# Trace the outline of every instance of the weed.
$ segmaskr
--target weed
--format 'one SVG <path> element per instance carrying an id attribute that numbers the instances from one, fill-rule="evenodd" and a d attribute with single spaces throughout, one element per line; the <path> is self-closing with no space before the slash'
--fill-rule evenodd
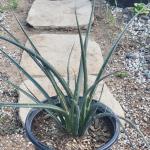
<path id="1" fill-rule="evenodd" d="M 128 73 L 124 71 L 125 72 L 118 72 L 114 75 L 117 77 L 122 78 L 128 77 Z"/>
<path id="2" fill-rule="evenodd" d="M 108 22 L 111 26 L 115 26 L 116 24 L 116 19 L 113 15 L 109 7 L 108 8 L 108 4 L 106 7 L 106 18 Z"/>
<path id="3" fill-rule="evenodd" d="M 134 11 L 135 13 L 139 13 L 140 11 L 140 14 L 144 14 L 148 15 L 150 11 L 150 7 L 149 9 L 144 3 L 135 3 L 134 6 Z"/>

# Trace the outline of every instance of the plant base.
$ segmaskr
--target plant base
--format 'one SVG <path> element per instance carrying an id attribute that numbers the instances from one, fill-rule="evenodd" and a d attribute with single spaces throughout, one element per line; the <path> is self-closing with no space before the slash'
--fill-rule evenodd
<path id="1" fill-rule="evenodd" d="M 56 126 L 53 121 L 51 125 L 49 125 L 49 123 L 50 119 L 42 117 L 43 118 L 40 118 L 40 116 L 43 115 L 43 110 L 38 110 L 34 109 L 28 114 L 25 125 L 26 132 L 28 137 L 35 146 L 37 150 L 52 150 L 56 149 L 60 150 L 61 148 L 61 145 L 59 149 L 57 146 L 62 144 L 60 143 L 56 144 L 58 143 L 55 138 L 57 138 L 51 134 L 56 135 L 56 131 L 57 131 L 57 135 L 59 132 L 59 136 L 62 135 L 60 142 L 66 138 L 69 144 L 67 145 L 72 147 L 70 148 L 73 150 L 75 150 L 72 148 L 76 145 L 74 144 L 81 140 L 80 138 L 74 138 L 66 134 L 64 134 L 57 129 L 57 130 L 53 130 Z M 119 132 L 119 125 L 115 118 L 110 117 L 106 117 L 102 119 L 104 121 L 100 121 L 101 123 L 104 122 L 104 125 L 100 125 L 100 122 L 98 125 L 98 122 L 96 123 L 97 120 L 92 124 L 88 131 L 86 136 L 81 138 L 84 140 L 91 143 L 94 138 L 95 141 L 94 145 L 93 145 L 87 149 L 91 150 L 95 149 L 100 150 L 108 150 L 118 138 Z M 51 141 L 46 141 L 46 139 L 47 139 L 45 135 L 38 135 L 39 133 L 40 133 L 39 129 L 40 129 L 40 127 L 48 133 Z M 99 108 L 98 109 L 99 113 L 102 112 L 104 112 L 106 109 L 107 107 L 107 111 L 112 113 L 112 111 L 106 106 L 102 104 L 101 104 Z M 106 132 L 98 132 L 98 126 L 101 127 L 101 131 L 102 130 Z M 44 122 L 43 126 L 42 127 L 38 118 L 43 119 L 42 120 L 42 124 Z M 88 141 L 89 134 L 92 138 L 92 141 L 91 139 Z M 85 144 L 79 146 L 87 145 L 89 145 L 85 143 Z M 98 134 L 97 135 L 95 131 L 93 130 L 97 131 Z M 74 141 L 71 143 L 70 143 L 70 139 L 72 141 Z M 37 133 L 38 133 L 37 136 L 34 135 Z M 42 136 L 42 139 L 38 137 Z M 56 142 L 56 143 L 53 144 L 54 141 Z M 39 131 L 39 132 L 36 132 L 34 131 Z M 101 140 L 101 144 L 99 143 Z M 56 140 L 53 140 L 51 139 L 55 139 Z M 63 150 L 64 148 L 64 147 L 62 148 Z M 48 119 L 49 121 L 46 120 Z M 46 143 L 48 142 L 49 144 Z M 93 137 L 92 136 L 93 133 Z"/>

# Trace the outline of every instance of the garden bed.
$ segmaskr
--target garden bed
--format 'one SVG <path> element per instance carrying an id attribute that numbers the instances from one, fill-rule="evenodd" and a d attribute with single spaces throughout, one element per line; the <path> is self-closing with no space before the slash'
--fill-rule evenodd
<path id="1" fill-rule="evenodd" d="M 147 37 L 147 29 L 150 29 L 149 25 L 150 23 L 150 18 L 142 16 L 135 20 L 135 25 L 133 24 L 125 38 L 124 42 L 120 43 L 120 44 L 114 57 L 113 61 L 111 61 L 107 69 L 107 72 L 111 72 L 117 70 L 125 70 L 126 73 L 122 74 L 114 75 L 116 76 L 107 79 L 107 84 L 110 88 L 115 97 L 120 103 L 125 111 L 126 117 L 132 120 L 138 126 L 144 134 L 148 140 L 150 137 L 150 131 L 149 126 L 150 118 L 149 114 L 150 102 L 150 94 L 149 73 L 150 69 L 149 58 L 149 53 L 147 45 L 149 45 L 149 40 Z M 18 118 L 17 114 L 17 110 L 5 109 L 0 112 L 6 112 L 0 116 L 0 149 L 5 150 L 27 150 L 33 150 L 32 144 L 25 139 L 24 132 Z M 97 6 L 96 16 L 93 29 L 92 35 L 94 38 L 101 46 L 104 57 L 107 53 L 107 49 L 111 46 L 112 40 L 120 30 L 124 22 L 125 21 L 121 19 L 122 25 L 119 27 L 116 20 L 113 21 L 108 18 L 106 9 L 105 5 Z M 25 28 L 29 34 L 42 33 L 55 33 L 57 30 L 38 30 L 38 31 L 27 26 L 25 20 L 27 16 L 27 13 L 33 1 L 27 0 L 21 0 L 21 4 L 15 11 L 18 17 L 21 21 Z M 16 68 L 7 60 L 0 53 L 0 75 L 13 81 L 18 84 L 22 82 L 19 74 Z M 4 25 L 8 29 L 14 33 L 19 39 L 25 43 L 26 40 L 23 35 L 20 31 L 12 15 L 9 10 L 4 10 L 4 13 L 0 13 L 0 24 Z M 17 92 L 11 87 L 5 84 L 0 80 L 0 101 L 11 102 L 16 102 L 18 97 Z M 128 125 L 126 125 L 127 132 L 129 135 L 133 144 L 137 150 L 147 150 L 147 149 L 142 140 L 134 130 Z M 120 136 L 118 143 L 114 144 L 113 150 L 130 150 L 129 142 L 123 132 Z M 17 50 L 9 45 L 7 45 L 4 43 L 0 43 L 0 45 L 4 45 L 3 48 L 7 50 L 17 61 L 20 61 L 22 52 Z M 129 18 L 130 12 L 128 8 L 124 9 L 117 9 L 113 11 L 114 15 L 119 18 L 118 12 L 123 11 L 124 13 L 123 15 L 125 20 Z M 67 30 L 59 30 L 58 33 L 62 33 L 67 32 Z M 77 31 L 70 29 L 69 33 L 76 33 Z M 104 13 L 100 13 L 99 7 L 101 7 Z M 4 34 L 4 30 L 0 30 L 0 34 Z M 5 0 L 3 0 L 3 4 L 8 2 Z M 138 29 L 134 31 L 137 27 Z M 145 72 L 143 71 L 148 70 Z"/>

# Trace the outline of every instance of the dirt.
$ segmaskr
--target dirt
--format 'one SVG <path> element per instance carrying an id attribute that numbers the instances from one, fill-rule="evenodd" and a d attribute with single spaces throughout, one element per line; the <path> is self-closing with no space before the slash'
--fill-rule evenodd
<path id="1" fill-rule="evenodd" d="M 125 111 L 126 117 L 132 120 L 138 126 L 144 134 L 148 140 L 150 137 L 150 124 L 149 126 L 150 118 L 149 113 L 150 103 L 149 99 L 150 95 L 149 90 L 150 88 L 148 82 L 141 84 L 136 82 L 135 77 L 131 72 L 128 72 L 128 76 L 124 78 L 119 78 L 115 76 L 110 78 L 106 80 L 107 85 L 108 85 L 115 97 L 120 103 Z M 0 111 L 0 150 L 34 150 L 33 145 L 26 139 L 22 125 L 21 125 L 17 114 L 17 110 L 11 109 L 4 109 Z M 97 10 L 95 20 L 93 27 L 92 35 L 96 42 L 100 44 L 104 57 L 106 56 L 114 38 L 120 30 L 118 26 L 106 18 L 105 8 Z M 138 44 L 126 38 L 126 40 L 119 45 L 118 50 L 114 56 L 107 69 L 107 72 L 111 72 L 117 70 L 126 70 L 125 65 L 125 56 L 128 52 L 132 51 L 136 51 L 138 48 Z M 27 31 L 29 35 L 39 33 L 70 33 L 76 33 L 78 32 L 71 29 L 67 30 L 58 30 L 60 31 L 52 30 L 36 30 L 30 27 L 26 24 L 26 20 L 27 14 L 32 4 L 33 0 L 20 0 L 20 3 L 18 7 L 14 12 L 21 22 L 24 27 Z M 16 68 L 1 54 L 0 55 L 0 77 L 2 76 L 7 78 L 19 85 L 21 81 L 20 75 Z M 9 28 L 12 33 L 16 36 L 24 43 L 26 42 L 26 39 L 21 32 L 13 16 L 10 11 L 5 11 L 5 15 L 4 20 L 2 23 Z M 11 87 L 6 84 L 0 80 L 0 102 L 17 102 L 18 95 L 16 91 Z M 137 145 L 135 148 L 137 150 L 147 150 L 147 149 L 139 135 L 128 125 L 126 125 L 126 130 L 129 135 L 134 146 Z M 120 136 L 119 140 L 114 146 L 111 150 L 130 150 L 131 148 L 128 140 L 123 132 Z M 0 41 L 0 46 L 2 45 L 5 50 L 15 58 L 19 62 L 21 58 L 22 51 L 4 42 Z M 4 31 L 0 30 L 0 34 L 5 34 Z M 5 0 L 3 0 L 3 3 L 8 2 Z"/>
<path id="2" fill-rule="evenodd" d="M 74 137 L 70 135 L 63 131 L 61 131 L 53 120 L 52 118 L 48 118 L 46 113 L 43 112 L 39 114 L 33 122 L 33 132 L 37 139 L 41 141 L 43 144 L 49 146 L 47 147 L 52 147 L 56 149 L 57 150 L 93 150 L 98 148 L 108 141 L 111 137 L 112 136 L 112 132 L 110 128 L 109 127 L 109 122 L 103 119 L 96 119 L 92 124 L 85 135 L 86 136 L 78 137 Z"/>

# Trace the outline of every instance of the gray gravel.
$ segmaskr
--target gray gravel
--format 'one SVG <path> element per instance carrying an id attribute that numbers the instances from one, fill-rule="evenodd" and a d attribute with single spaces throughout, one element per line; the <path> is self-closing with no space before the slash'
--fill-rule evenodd
<path id="1" fill-rule="evenodd" d="M 126 36 L 125 41 L 121 43 L 120 48 L 118 48 L 117 52 L 113 60 L 110 64 L 107 70 L 109 72 L 122 69 L 128 71 L 128 77 L 121 79 L 115 77 L 108 79 L 107 83 L 111 89 L 114 95 L 120 103 L 126 114 L 126 118 L 130 119 L 135 123 L 137 127 L 139 127 L 144 134 L 146 139 L 150 142 L 150 83 L 150 39 L 149 41 L 150 35 L 150 14 L 148 15 L 142 15 L 136 18 L 130 27 Z M 147 146 L 143 142 L 143 141 L 134 129 L 132 129 L 127 123 L 125 127 L 132 142 L 134 149 L 139 150 L 148 150 Z M 113 10 L 114 17 L 119 16 L 121 11 L 123 20 L 121 21 L 124 25 L 130 20 L 133 15 L 130 8 L 126 8 L 126 10 L 120 9 L 122 8 L 118 8 Z M 132 149 L 128 140 L 123 132 L 120 136 L 118 143 L 114 145 L 113 150 L 121 150 Z"/>

